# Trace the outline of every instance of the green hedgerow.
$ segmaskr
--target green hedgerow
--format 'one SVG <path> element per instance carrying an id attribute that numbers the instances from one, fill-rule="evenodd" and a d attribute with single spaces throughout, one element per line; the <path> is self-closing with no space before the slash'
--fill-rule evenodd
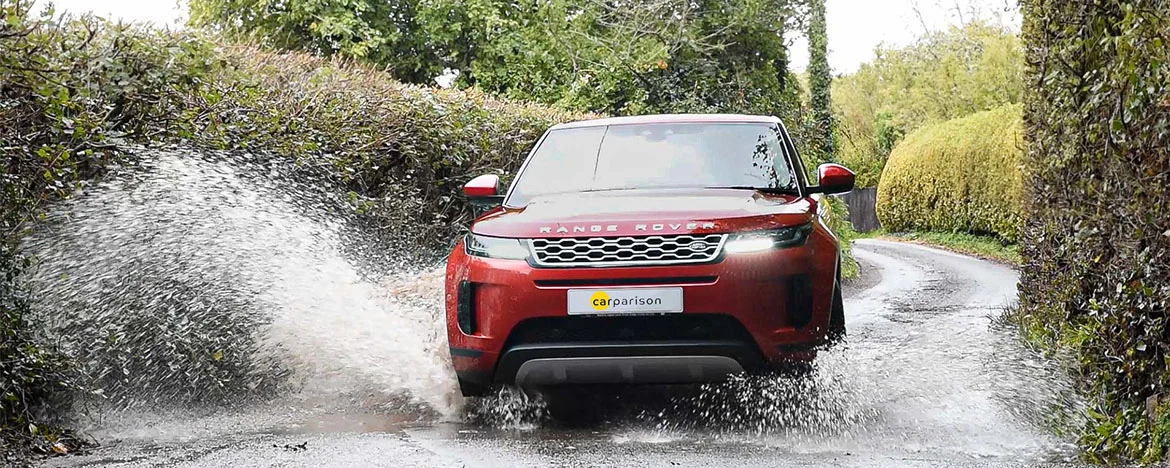
<path id="1" fill-rule="evenodd" d="M 884 228 L 891 231 L 910 231 L 915 230 L 949 232 L 953 231 L 992 234 L 1010 242 L 1018 238 L 1021 221 L 1023 177 L 1021 169 L 1022 159 L 1022 134 L 1021 105 L 1010 105 L 925 127 L 910 134 L 892 151 L 878 186 L 877 213 Z"/>
<path id="2" fill-rule="evenodd" d="M 57 20 L 30 13 L 31 2 L 0 0 L 0 380 L 0 428 L 5 444 L 56 443 L 59 439 L 40 417 L 62 407 L 56 397 L 69 397 L 84 379 L 30 320 L 30 292 L 23 279 L 30 260 L 18 251 L 19 242 L 52 201 L 66 198 L 104 175 L 110 167 L 130 163 L 147 153 L 130 151 L 155 142 L 178 143 L 197 148 L 239 150 L 285 156 L 343 183 L 357 212 L 381 233 L 399 233 L 412 241 L 403 247 L 436 250 L 455 236 L 470 215 L 457 190 L 463 182 L 481 172 L 513 171 L 542 132 L 553 124 L 586 116 L 496 99 L 476 91 L 439 90 L 404 85 L 371 68 L 299 54 L 277 54 L 242 45 L 223 45 L 197 31 L 163 32 L 86 17 Z M 228 359 L 203 364 L 213 367 L 232 366 Z"/>
<path id="3" fill-rule="evenodd" d="M 1080 437 L 1088 458 L 1094 461 L 1165 463 L 1170 445 L 1170 338 L 1170 112 L 1170 4 L 1159 0 L 1073 2 L 1053 0 L 1026 0 L 1022 2 L 1028 69 L 1026 81 L 1038 87 L 1025 98 L 1027 195 L 1022 242 L 1020 310 L 1016 319 L 1039 342 L 1066 346 L 1077 356 L 1090 400 L 1090 421 Z"/>

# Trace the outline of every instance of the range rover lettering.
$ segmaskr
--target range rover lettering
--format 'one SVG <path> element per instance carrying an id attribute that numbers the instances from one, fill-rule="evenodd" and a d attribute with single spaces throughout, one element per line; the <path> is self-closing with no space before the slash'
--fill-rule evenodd
<path id="1" fill-rule="evenodd" d="M 445 302 L 451 358 L 464 396 L 484 395 L 493 385 L 511 384 L 534 389 L 591 384 L 675 384 L 719 381 L 735 373 L 772 371 L 812 363 L 819 346 L 845 335 L 845 321 L 841 296 L 839 241 L 821 218 L 820 195 L 852 191 L 855 176 L 846 168 L 830 163 L 818 167 L 815 184 L 806 180 L 799 156 L 781 121 L 772 117 L 729 115 L 664 115 L 599 119 L 553 126 L 537 143 L 505 193 L 497 175 L 482 175 L 465 184 L 464 194 L 483 211 L 450 254 L 446 268 Z"/>

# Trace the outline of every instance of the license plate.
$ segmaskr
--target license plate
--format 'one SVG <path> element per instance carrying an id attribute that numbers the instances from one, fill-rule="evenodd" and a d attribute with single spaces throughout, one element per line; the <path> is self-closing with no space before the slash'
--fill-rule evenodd
<path id="1" fill-rule="evenodd" d="M 678 313 L 683 311 L 683 288 L 678 287 L 670 288 L 621 288 L 599 289 L 572 289 L 568 291 L 568 315 L 628 314 L 649 313 Z"/>

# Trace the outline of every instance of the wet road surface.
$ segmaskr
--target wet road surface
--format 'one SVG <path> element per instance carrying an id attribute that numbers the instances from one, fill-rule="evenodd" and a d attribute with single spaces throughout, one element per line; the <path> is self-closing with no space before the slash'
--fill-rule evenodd
<path id="1" fill-rule="evenodd" d="M 916 245 L 878 240 L 861 240 L 854 250 L 866 273 L 847 287 L 845 297 L 849 335 L 847 345 L 821 354 L 816 375 L 801 382 L 741 382 L 680 396 L 649 395 L 598 397 L 599 421 L 571 428 L 532 415 L 531 404 L 503 397 L 480 403 L 483 407 L 453 418 L 397 410 L 356 402 L 349 405 L 293 399 L 230 412 L 109 417 L 120 421 L 94 433 L 102 446 L 82 455 L 45 460 L 45 466 L 157 467 L 418 466 L 1029 466 L 1063 463 L 1076 458 L 1068 441 L 1052 435 L 1049 428 L 1075 405 L 1061 371 L 1023 348 L 1011 330 L 994 324 L 993 318 L 1014 300 L 1017 273 L 1005 266 Z"/>

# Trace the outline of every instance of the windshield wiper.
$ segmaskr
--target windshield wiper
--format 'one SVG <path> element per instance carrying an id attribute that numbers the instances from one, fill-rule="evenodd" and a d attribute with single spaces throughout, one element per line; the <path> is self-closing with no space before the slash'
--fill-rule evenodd
<path id="1" fill-rule="evenodd" d="M 722 189 L 745 190 L 752 190 L 767 194 L 786 195 L 800 195 L 795 189 L 789 188 L 756 187 L 750 186 L 712 186 L 710 187 L 704 187 L 710 189 Z"/>

